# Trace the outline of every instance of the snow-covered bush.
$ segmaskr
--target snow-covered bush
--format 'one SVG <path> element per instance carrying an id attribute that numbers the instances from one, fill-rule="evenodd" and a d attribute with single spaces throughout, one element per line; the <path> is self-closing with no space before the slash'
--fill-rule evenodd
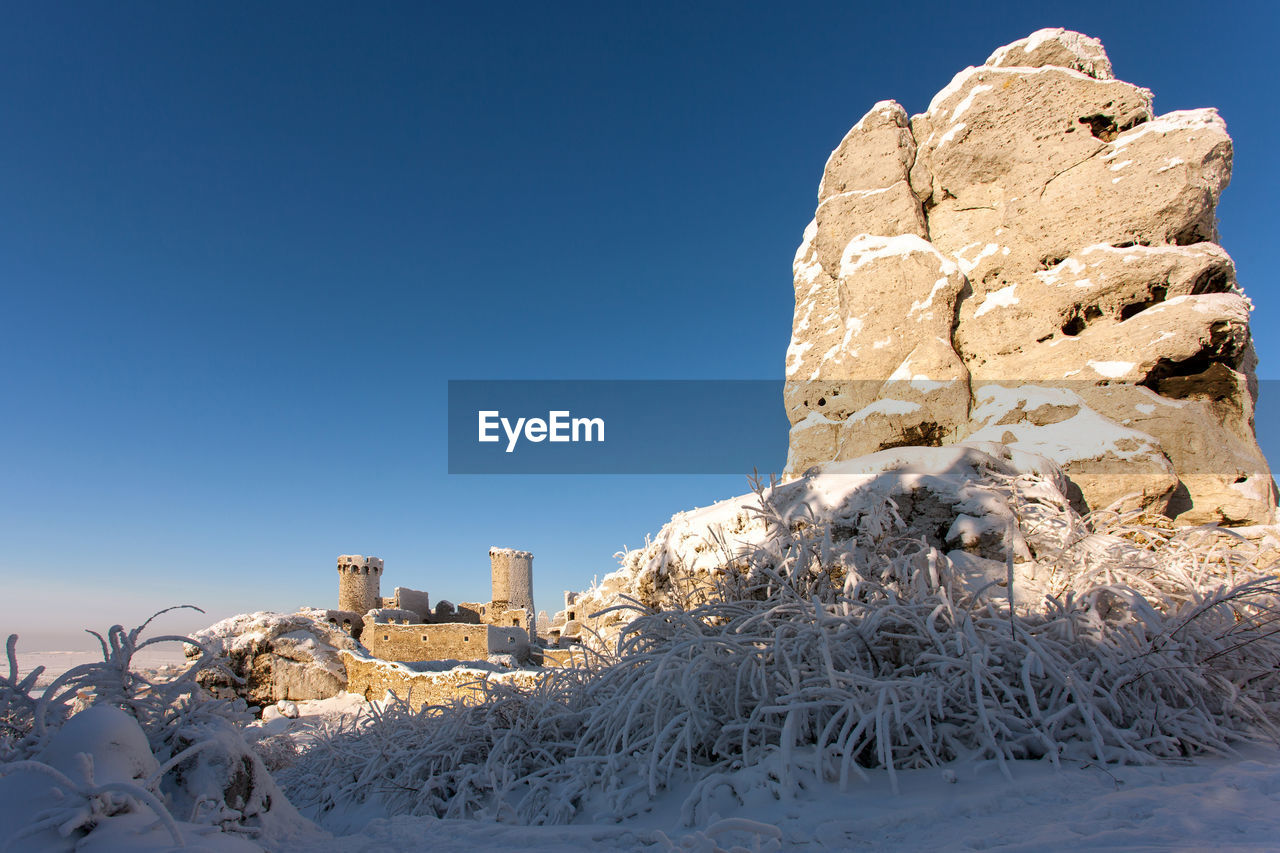
<path id="1" fill-rule="evenodd" d="M 756 513 L 767 534 L 748 549 L 734 548 L 684 610 L 640 607 L 612 651 L 584 669 L 550 672 L 535 691 L 493 688 L 480 706 L 429 707 L 415 714 L 403 703 L 320 733 L 280 779 L 295 801 L 320 813 L 343 812 L 375 797 L 388 812 L 479 817 L 535 823 L 569 821 L 581 812 L 625 818 L 674 780 L 697 780 L 685 810 L 690 822 L 708 817 L 710 798 L 732 796 L 742 768 L 769 766 L 769 785 L 791 789 L 801 767 L 843 784 L 872 766 L 893 772 L 958 760 L 1145 763 L 1225 749 L 1240 739 L 1276 734 L 1280 673 L 1277 583 L 1256 565 L 1256 549 L 1232 532 L 1208 527 L 1178 530 L 1139 516 L 1102 512 L 1081 519 L 1046 478 L 1033 473 L 998 481 L 1011 511 L 1002 561 L 952 550 L 908 530 L 892 497 L 857 525 L 835 525 L 800 505 L 778 501 L 779 488 L 759 488 Z"/>
<path id="2" fill-rule="evenodd" d="M 9 674 L 0 680 L 0 797 L 0 843 L 15 849 L 38 842 L 43 849 L 70 849 L 91 834 L 94 843 L 128 849 L 166 848 L 199 838 L 201 846 L 223 850 L 261 849 L 242 838 L 307 832 L 309 825 L 296 813 L 242 733 L 242 725 L 252 718 L 242 700 L 213 699 L 197 683 L 196 676 L 215 661 L 201 649 L 190 667 L 172 678 L 155 678 L 132 667 L 136 652 L 159 642 L 179 642 L 199 648 L 191 638 L 176 636 L 141 637 L 148 623 L 128 631 L 117 625 L 98 635 L 104 660 L 71 668 L 40 693 L 34 685 L 42 669 L 19 675 L 15 634 L 7 643 Z"/>
<path id="3" fill-rule="evenodd" d="M 157 783 L 169 768 L 159 765 L 136 719 L 110 704 L 97 704 L 77 713 L 51 734 L 37 758 L 0 764 L 0 836 L 6 849 L 38 849 L 44 851 L 72 851 L 86 842 L 95 849 L 164 850 L 198 839 L 202 849 L 225 851 L 261 850 L 258 846 L 209 824 L 194 824 L 175 819 Z"/>
<path id="4" fill-rule="evenodd" d="M 43 666 L 21 677 L 16 654 L 18 635 L 10 635 L 7 642 L 8 675 L 0 680 L 0 723 L 5 728 L 0 736 L 0 759 L 7 760 L 29 757 L 43 746 L 49 735 L 85 704 L 108 703 L 123 709 L 136 719 L 151 740 L 165 746 L 182 723 L 219 717 L 241 722 L 248 718 L 243 703 L 207 701 L 199 693 L 195 680 L 203 670 L 216 664 L 190 637 L 165 635 L 142 639 L 142 634 L 156 617 L 177 607 L 154 614 L 144 624 L 128 631 L 116 624 L 104 634 L 89 631 L 100 643 L 102 660 L 71 667 L 42 690 L 35 687 Z M 192 664 L 175 678 L 155 679 L 133 666 L 134 656 L 143 649 L 165 642 L 181 642 L 196 650 Z"/>

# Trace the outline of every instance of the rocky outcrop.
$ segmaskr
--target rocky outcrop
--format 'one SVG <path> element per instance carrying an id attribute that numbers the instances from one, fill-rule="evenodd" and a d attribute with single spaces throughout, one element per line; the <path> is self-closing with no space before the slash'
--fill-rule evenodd
<path id="1" fill-rule="evenodd" d="M 324 611 L 302 611 L 294 614 L 260 612 L 235 616 L 212 625 L 191 637 L 225 666 L 205 668 L 197 675 L 200 683 L 216 695 L 242 697 L 251 704 L 265 706 L 281 700 L 325 699 L 336 695 L 346 690 L 347 676 L 339 650 L 361 651 L 359 644 L 344 632 L 328 623 Z M 189 654 L 198 654 L 197 650 L 189 648 Z"/>
<path id="2" fill-rule="evenodd" d="M 577 594 L 574 606 L 586 629 L 585 640 L 611 639 L 637 615 L 635 607 L 684 610 L 712 595 L 727 566 L 746 573 L 779 547 L 778 530 L 830 529 L 832 538 L 822 545 L 824 565 L 872 567 L 909 541 L 935 548 L 979 586 L 1004 577 L 1006 558 L 1026 559 L 1035 550 L 1022 531 L 1033 527 L 1027 505 L 1067 507 L 1069 482 L 1051 460 L 994 443 L 970 442 L 943 447 L 903 447 L 817 467 L 795 480 L 674 516 L 645 547 L 625 553 L 621 567 L 603 578 L 593 589 Z"/>
<path id="3" fill-rule="evenodd" d="M 878 102 L 846 135 L 825 165 L 816 211 L 794 260 L 796 307 L 787 363 L 786 407 L 792 426 L 786 475 L 795 477 L 813 465 L 895 447 L 984 439 L 1043 454 L 1065 468 L 1079 508 L 1098 508 L 1122 499 L 1191 523 L 1253 524 L 1273 521 L 1276 488 L 1254 437 L 1255 363 L 1247 319 L 1251 306 L 1236 282 L 1234 265 L 1217 243 L 1215 206 L 1230 177 L 1232 147 L 1224 123 L 1212 108 L 1154 115 L 1150 91 L 1116 79 L 1101 43 L 1084 35 L 1048 29 L 995 51 L 984 65 L 962 71 L 915 117 L 893 101 Z"/>

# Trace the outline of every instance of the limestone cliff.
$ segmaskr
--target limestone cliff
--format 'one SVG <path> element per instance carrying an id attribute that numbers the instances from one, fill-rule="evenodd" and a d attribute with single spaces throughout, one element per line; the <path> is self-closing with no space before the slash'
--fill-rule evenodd
<path id="1" fill-rule="evenodd" d="M 1215 206 L 1230 177 L 1232 144 L 1223 121 L 1212 108 L 1155 115 L 1150 91 L 1114 78 L 1102 44 L 1079 33 L 1044 29 L 994 52 L 984 65 L 963 70 L 915 117 L 891 100 L 877 103 L 846 135 L 825 164 L 816 211 L 794 260 L 795 314 L 786 363 L 786 406 L 792 425 L 786 474 L 795 477 L 811 466 L 895 447 L 982 439 L 1041 454 L 1064 466 L 1079 503 L 1095 509 L 1123 498 L 1188 523 L 1252 524 L 1273 522 L 1277 493 L 1254 436 L 1255 358 L 1249 332 L 1250 303 L 1238 285 L 1232 261 L 1218 244 Z"/>

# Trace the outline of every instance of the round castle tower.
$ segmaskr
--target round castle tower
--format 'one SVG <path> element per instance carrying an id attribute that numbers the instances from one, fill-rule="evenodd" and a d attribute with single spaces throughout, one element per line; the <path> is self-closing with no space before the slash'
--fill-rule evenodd
<path id="1" fill-rule="evenodd" d="M 524 608 L 529 622 L 526 628 L 533 637 L 535 614 L 533 607 L 532 552 L 503 548 L 490 548 L 489 555 L 491 560 L 492 592 L 491 610 L 496 614 L 504 610 Z"/>
<path id="2" fill-rule="evenodd" d="M 366 557 L 359 555 L 340 555 L 337 561 L 337 567 L 339 574 L 339 594 L 338 609 L 354 612 L 362 616 L 370 610 L 381 606 L 380 579 L 383 569 L 383 560 L 376 557 Z"/>

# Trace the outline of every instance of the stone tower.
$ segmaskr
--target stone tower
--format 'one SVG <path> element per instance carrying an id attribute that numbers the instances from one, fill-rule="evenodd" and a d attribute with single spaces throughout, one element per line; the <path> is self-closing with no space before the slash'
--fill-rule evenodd
<path id="1" fill-rule="evenodd" d="M 381 605 L 380 580 L 383 569 L 383 560 L 376 557 L 364 557 L 360 555 L 340 555 L 337 561 L 339 576 L 339 609 L 354 612 L 361 615 Z"/>
<path id="2" fill-rule="evenodd" d="M 491 561 L 492 583 L 492 600 L 490 607 L 496 615 L 504 610 L 524 608 L 527 616 L 526 628 L 532 637 L 535 633 L 536 612 L 533 607 L 532 582 L 532 562 L 533 556 L 530 552 L 501 548 L 491 548 L 489 552 Z"/>

